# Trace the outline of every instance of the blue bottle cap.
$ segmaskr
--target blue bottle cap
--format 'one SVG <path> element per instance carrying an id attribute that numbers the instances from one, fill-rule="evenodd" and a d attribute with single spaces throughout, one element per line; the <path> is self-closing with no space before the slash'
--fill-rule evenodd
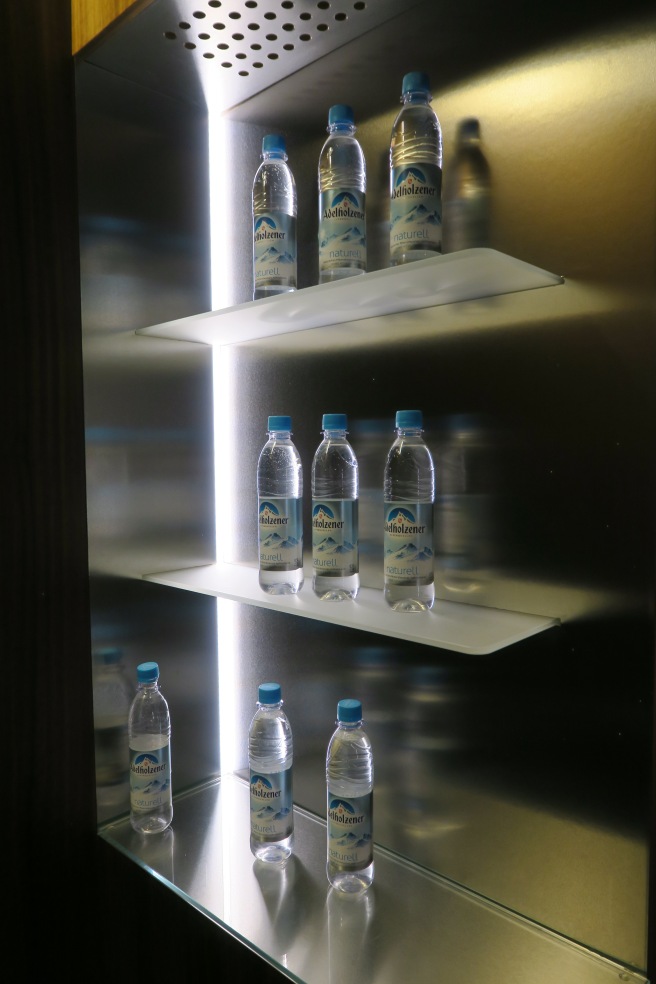
<path id="1" fill-rule="evenodd" d="M 421 72 L 410 72 L 403 77 L 402 90 L 402 95 L 412 91 L 419 91 L 430 92 L 430 84 L 428 74 Z"/>
<path id="2" fill-rule="evenodd" d="M 291 431 L 291 416 L 279 415 L 277 416 L 268 416 L 268 431 Z"/>
<path id="3" fill-rule="evenodd" d="M 360 701 L 355 699 L 343 699 L 338 702 L 337 709 L 337 718 L 339 722 L 348 723 L 354 723 L 362 720 L 362 706 Z"/>
<path id="4" fill-rule="evenodd" d="M 157 662 L 145 662 L 137 666 L 137 677 L 139 683 L 151 683 L 157 680 L 159 676 L 159 670 Z"/>
<path id="5" fill-rule="evenodd" d="M 262 153 L 286 153 L 286 144 L 284 136 L 280 134 L 268 134 L 263 137 L 262 146 Z"/>
<path id="6" fill-rule="evenodd" d="M 272 682 L 261 684 L 258 689 L 258 703 L 269 705 L 279 703 L 281 700 L 281 686 L 277 683 Z"/>
<path id="7" fill-rule="evenodd" d="M 342 104 L 336 104 L 329 109 L 328 120 L 329 125 L 341 124 L 352 125 L 354 121 L 354 116 L 352 108 L 348 105 Z"/>
<path id="8" fill-rule="evenodd" d="M 396 412 L 396 428 L 423 428 L 423 416 L 421 411 L 417 410 L 405 410 Z"/>
<path id="9" fill-rule="evenodd" d="M 322 421 L 322 430 L 347 430 L 347 414 L 323 414 Z"/>

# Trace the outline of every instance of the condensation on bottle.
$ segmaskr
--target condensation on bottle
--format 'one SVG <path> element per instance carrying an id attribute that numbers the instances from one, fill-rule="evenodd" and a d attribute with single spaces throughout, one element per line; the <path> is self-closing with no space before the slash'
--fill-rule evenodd
<path id="1" fill-rule="evenodd" d="M 356 137 L 353 110 L 349 105 L 337 104 L 330 108 L 328 116 L 328 136 L 320 153 L 318 172 L 319 198 L 319 282 L 323 283 L 363 274 L 367 267 L 366 224 L 366 166 L 364 154 Z"/>
<path id="2" fill-rule="evenodd" d="M 268 416 L 268 438 L 259 455 L 257 470 L 259 553 L 259 585 L 268 594 L 295 594 L 300 591 L 304 581 L 303 566 L 303 518 L 302 513 L 303 479 L 301 458 L 291 436 L 291 417 L 283 415 Z"/>
<path id="3" fill-rule="evenodd" d="M 444 253 L 473 248 L 490 247 L 491 179 L 490 168 L 482 148 L 480 121 L 474 117 L 461 120 L 458 126 L 455 152 L 444 174 Z"/>
<path id="4" fill-rule="evenodd" d="M 411 72 L 404 76 L 402 86 L 402 107 L 393 125 L 390 143 L 390 265 L 394 266 L 408 262 L 433 257 L 442 251 L 442 210 L 441 197 L 442 175 L 442 137 L 440 123 L 432 107 L 429 78 L 424 72 Z"/>
<path id="5" fill-rule="evenodd" d="M 323 414 L 322 423 L 323 438 L 314 455 L 312 466 L 312 536 L 313 590 L 320 599 L 326 601 L 355 600 L 360 587 L 359 564 L 358 521 L 359 487 L 357 458 L 347 438 L 347 415 L 339 414 Z"/>
<path id="6" fill-rule="evenodd" d="M 253 234 L 253 299 L 260 299 L 295 290 L 297 286 L 297 243 L 296 234 L 297 200 L 295 181 L 288 163 L 285 138 L 279 134 L 268 134 L 262 140 L 262 159 L 254 178 L 252 194 Z"/>
<path id="7" fill-rule="evenodd" d="M 171 724 L 168 704 L 159 687 L 159 665 L 155 662 L 144 662 L 137 667 L 137 690 L 130 709 L 128 723 L 130 759 L 130 823 L 137 832 L 148 835 L 162 832 L 171 825 L 173 814 L 171 775 Z"/>
<path id="8" fill-rule="evenodd" d="M 434 581 L 433 508 L 435 496 L 435 475 L 432 455 L 423 438 L 423 413 L 417 409 L 396 412 L 396 436 L 388 452 L 384 470 L 384 523 L 383 544 L 384 566 L 384 598 L 394 611 L 408 613 L 424 612 L 432 608 L 435 594 Z"/>
<path id="9" fill-rule="evenodd" d="M 283 709 L 282 694 L 280 684 L 272 682 L 259 685 L 256 710 L 249 727 L 248 740 L 248 751 L 250 775 L 250 846 L 252 854 L 259 860 L 272 864 L 283 864 L 292 853 L 294 825 L 293 802 L 293 738 L 290 723 Z"/>
<path id="10" fill-rule="evenodd" d="M 346 893 L 360 895 L 372 884 L 374 876 L 373 833 L 373 793 L 374 773 L 372 745 L 363 727 L 362 704 L 358 699 L 342 699 L 337 704 L 337 727 L 329 741 L 326 760 L 327 812 L 327 878 L 333 888 Z"/>

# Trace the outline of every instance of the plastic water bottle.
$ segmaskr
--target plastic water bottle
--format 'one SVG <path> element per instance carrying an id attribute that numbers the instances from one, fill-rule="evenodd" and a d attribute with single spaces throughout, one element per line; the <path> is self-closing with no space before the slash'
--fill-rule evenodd
<path id="1" fill-rule="evenodd" d="M 135 690 L 126 674 L 121 650 L 117 648 L 104 648 L 95 653 L 93 673 L 93 694 L 96 782 L 98 786 L 110 793 L 113 787 L 118 794 L 118 787 L 122 787 L 127 798 L 129 771 L 128 716 Z"/>
<path id="2" fill-rule="evenodd" d="M 366 179 L 366 166 L 363 151 L 356 137 L 353 113 L 351 106 L 339 104 L 330 108 L 328 118 L 328 136 L 320 153 L 318 173 L 319 197 L 319 283 L 329 282 L 365 273 L 367 264 L 365 207 Z"/>
<path id="3" fill-rule="evenodd" d="M 396 437 L 389 450 L 384 468 L 384 598 L 395 612 L 422 612 L 433 607 L 434 599 L 433 505 L 435 496 L 435 479 L 433 459 L 422 435 L 423 419 L 421 411 L 408 410 L 396 412 Z"/>
<path id="4" fill-rule="evenodd" d="M 373 842 L 373 784 L 374 778 L 372 746 L 363 728 L 361 701 L 353 699 L 339 700 L 337 707 L 337 727 L 329 742 L 326 763 L 327 803 L 327 877 L 333 887 L 343 892 L 360 894 L 370 886 L 374 877 Z"/>
<path id="5" fill-rule="evenodd" d="M 303 523 L 302 510 L 303 480 L 300 456 L 291 438 L 291 418 L 287 416 L 268 416 L 268 439 L 259 456 L 257 472 L 259 541 L 259 585 L 268 594 L 296 594 L 303 586 Z"/>
<path id="6" fill-rule="evenodd" d="M 481 146 L 480 124 L 477 118 L 467 118 L 459 122 L 455 155 L 445 172 L 444 189 L 444 251 L 449 252 L 478 247 L 489 247 L 490 241 L 491 178 L 489 166 Z"/>
<path id="7" fill-rule="evenodd" d="M 254 300 L 295 290 L 297 285 L 297 253 L 296 230 L 297 200 L 293 175 L 287 163 L 285 138 L 277 133 L 263 137 L 262 150 L 262 160 L 254 179 L 252 197 L 253 225 L 253 256 Z"/>
<path id="8" fill-rule="evenodd" d="M 312 533 L 313 589 L 318 597 L 326 601 L 342 601 L 356 598 L 359 588 L 358 507 L 359 487 L 357 458 L 346 437 L 348 417 L 344 414 L 324 414 L 322 421 L 323 439 L 316 450 L 312 465 Z"/>
<path id="9" fill-rule="evenodd" d="M 261 861 L 277 864 L 284 863 L 292 852 L 294 823 L 292 782 L 293 740 L 290 724 L 282 708 L 281 686 L 277 683 L 264 683 L 259 686 L 257 708 L 249 728 L 250 808 L 250 845 L 253 855 Z"/>
<path id="10" fill-rule="evenodd" d="M 130 819 L 133 829 L 143 834 L 159 833 L 169 828 L 173 816 L 170 742 L 171 728 L 168 704 L 159 688 L 159 668 L 157 662 L 144 662 L 137 667 L 137 689 L 129 713 L 130 785 Z"/>
<path id="11" fill-rule="evenodd" d="M 390 262 L 392 266 L 433 257 L 442 251 L 442 217 L 441 194 L 442 172 L 442 139 L 440 123 L 430 104 L 431 96 L 428 76 L 421 72 L 411 72 L 404 76 L 402 86 L 402 107 L 393 125 L 390 146 Z"/>

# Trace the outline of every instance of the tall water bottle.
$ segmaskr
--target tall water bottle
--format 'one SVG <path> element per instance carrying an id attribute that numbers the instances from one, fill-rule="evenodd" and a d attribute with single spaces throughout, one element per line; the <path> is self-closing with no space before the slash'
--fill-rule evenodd
<path id="1" fill-rule="evenodd" d="M 259 585 L 268 594 L 296 594 L 303 586 L 303 544 L 302 511 L 303 481 L 301 459 L 291 437 L 291 418 L 287 416 L 268 416 L 268 439 L 260 453 L 257 470 L 259 545 Z"/>
<path id="2" fill-rule="evenodd" d="M 332 887 L 347 893 L 360 894 L 370 886 L 374 877 L 373 842 L 373 786 L 374 776 L 372 747 L 363 726 L 361 701 L 353 699 L 339 700 L 337 707 L 337 727 L 328 744 L 326 767 L 327 799 L 327 877 Z"/>
<path id="3" fill-rule="evenodd" d="M 312 465 L 312 534 L 313 590 L 321 600 L 330 601 L 354 600 L 359 589 L 358 505 L 359 494 L 358 463 L 354 452 L 346 437 L 348 417 L 344 414 L 324 414 L 322 420 L 323 439 L 316 450 Z"/>
<path id="4" fill-rule="evenodd" d="M 261 861 L 277 864 L 284 863 L 292 852 L 294 827 L 292 777 L 293 753 L 293 738 L 289 721 L 282 708 L 281 685 L 273 682 L 259 685 L 257 708 L 250 724 L 248 739 L 250 778 L 250 845 L 253 855 Z"/>
<path id="5" fill-rule="evenodd" d="M 477 118 L 468 118 L 460 121 L 458 126 L 456 150 L 444 177 L 444 251 L 449 252 L 478 247 L 488 247 L 490 242 L 491 179 L 489 166 L 482 149 L 480 125 Z"/>
<path id="6" fill-rule="evenodd" d="M 253 230 L 253 262 L 254 300 L 297 289 L 297 253 L 296 230 L 297 201 L 294 177 L 287 163 L 285 138 L 278 134 L 269 134 L 262 139 L 262 161 L 255 175 L 252 194 Z"/>
<path id="7" fill-rule="evenodd" d="M 390 265 L 394 266 L 415 260 L 428 259 L 442 251 L 442 213 L 441 196 L 442 174 L 442 138 L 440 122 L 430 105 L 431 96 L 428 76 L 421 72 L 411 72 L 404 76 L 402 86 L 402 107 L 393 125 L 390 146 Z"/>
<path id="8" fill-rule="evenodd" d="M 325 283 L 364 273 L 367 265 L 365 209 L 366 167 L 363 151 L 356 138 L 353 111 L 349 105 L 337 104 L 330 108 L 328 118 L 328 136 L 320 153 L 318 172 L 319 194 L 319 283 Z"/>
<path id="9" fill-rule="evenodd" d="M 423 418 L 421 411 L 407 410 L 396 412 L 396 437 L 389 450 L 384 469 L 384 596 L 387 603 L 397 612 L 423 612 L 433 607 L 434 599 L 433 505 L 435 496 L 435 480 L 433 458 L 422 436 Z"/>
<path id="10" fill-rule="evenodd" d="M 130 709 L 128 722 L 130 766 L 130 823 L 138 833 L 147 834 L 161 833 L 170 826 L 173 815 L 171 776 L 171 752 L 170 748 L 171 726 L 168 704 L 159 687 L 159 668 L 157 662 L 144 662 L 137 667 L 137 690 Z"/>

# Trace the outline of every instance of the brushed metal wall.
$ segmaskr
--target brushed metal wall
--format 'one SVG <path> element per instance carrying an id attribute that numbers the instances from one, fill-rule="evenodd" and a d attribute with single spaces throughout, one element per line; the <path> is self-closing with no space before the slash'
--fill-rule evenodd
<path id="1" fill-rule="evenodd" d="M 528 35 L 508 11 L 493 25 L 484 5 L 473 3 L 448 16 L 425 2 L 417 15 L 383 26 L 235 107 L 226 120 L 230 156 L 240 177 L 231 193 L 244 215 L 232 228 L 232 250 L 240 263 L 226 304 L 250 299 L 249 193 L 264 129 L 285 129 L 299 189 L 302 287 L 314 282 L 315 176 L 327 108 L 335 101 L 352 102 L 368 162 L 371 268 L 385 267 L 386 148 L 405 65 L 398 58 L 405 32 L 432 78 L 448 163 L 458 118 L 478 114 L 494 180 L 493 246 L 566 277 L 565 286 L 358 324 L 348 331 L 319 330 L 235 347 L 228 353 L 243 428 L 235 488 L 240 536 L 233 559 L 255 565 L 254 474 L 268 413 L 290 412 L 307 477 L 323 411 L 344 409 L 362 468 L 365 584 L 380 585 L 375 526 L 383 460 L 397 406 L 421 401 L 438 468 L 439 596 L 557 616 L 562 627 L 491 657 L 472 659 L 235 605 L 242 650 L 236 745 L 243 748 L 258 683 L 265 677 L 280 679 L 297 740 L 296 800 L 322 815 L 324 758 L 338 697 L 362 694 L 377 762 L 376 837 L 380 842 L 554 930 L 641 969 L 647 965 L 653 679 L 653 293 L 656 148 L 653 131 L 654 18 L 589 22 L 575 4 L 564 21 Z M 117 571 L 206 562 L 213 557 L 209 355 L 204 349 L 133 338 L 133 328 L 208 308 L 202 115 L 188 103 L 156 94 L 155 59 L 144 59 L 150 77 L 131 83 L 120 78 L 121 35 L 116 36 L 106 65 L 100 48 L 80 73 L 84 299 L 87 330 L 87 398 L 91 559 L 97 580 L 96 626 L 110 613 L 135 662 L 161 642 L 177 722 L 185 737 L 178 762 L 185 785 L 218 771 L 218 710 L 206 682 L 217 676 L 214 603 L 116 577 Z M 127 148 L 117 201 L 114 148 Z M 115 453 L 102 443 L 119 424 L 123 434 Z M 117 290 L 106 291 L 115 263 L 122 273 Z"/>

